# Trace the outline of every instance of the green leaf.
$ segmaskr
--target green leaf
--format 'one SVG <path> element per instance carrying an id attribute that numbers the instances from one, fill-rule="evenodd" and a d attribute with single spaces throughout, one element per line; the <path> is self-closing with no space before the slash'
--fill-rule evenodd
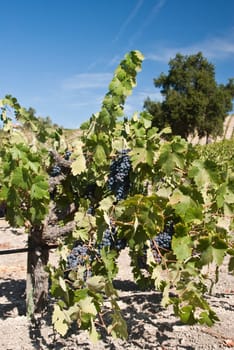
<path id="1" fill-rule="evenodd" d="M 190 237 L 189 236 L 179 237 L 173 236 L 172 241 L 172 249 L 176 256 L 178 261 L 182 261 L 185 260 L 191 256 L 192 252 L 192 241 Z"/>
<path id="2" fill-rule="evenodd" d="M 233 256 L 231 257 L 230 257 L 228 265 L 228 270 L 230 273 L 234 273 L 234 256 Z"/>
<path id="3" fill-rule="evenodd" d="M 179 310 L 179 315 L 182 322 L 186 324 L 194 324 L 195 322 L 195 320 L 193 312 L 193 306 L 191 305 L 187 305 L 183 307 Z"/>
<path id="4" fill-rule="evenodd" d="M 138 148 L 134 148 L 134 150 L 130 152 L 131 158 L 133 169 L 134 169 L 140 164 L 145 164 L 147 159 L 147 150 L 143 147 L 136 147 Z"/>
<path id="5" fill-rule="evenodd" d="M 88 212 L 84 211 L 84 208 L 80 207 L 79 211 L 76 212 L 75 217 L 76 227 L 73 231 L 73 237 L 77 239 L 88 240 L 88 236 L 89 232 L 92 227 L 96 226 L 96 218 L 93 216 L 86 213 Z"/>
<path id="6" fill-rule="evenodd" d="M 186 223 L 188 223 L 193 222 L 197 224 L 201 223 L 203 216 L 202 210 L 202 206 L 197 203 L 188 195 L 184 195 L 180 190 L 176 189 L 173 193 L 169 200 L 170 205 L 175 209 L 176 214 L 182 217 Z"/>
<path id="7" fill-rule="evenodd" d="M 109 196 L 105 198 L 99 202 L 99 205 L 100 209 L 104 211 L 104 212 L 108 212 L 108 211 L 113 205 L 113 197 Z"/>
<path id="8" fill-rule="evenodd" d="M 31 188 L 30 195 L 32 200 L 33 199 L 48 199 L 49 195 L 48 189 L 48 185 L 45 181 L 41 181 L 41 182 L 34 183 Z"/>
<path id="9" fill-rule="evenodd" d="M 223 260 L 228 248 L 226 241 L 218 236 L 214 236 L 212 240 L 212 244 L 213 254 L 214 260 L 219 267 L 222 264 Z"/>
<path id="10" fill-rule="evenodd" d="M 210 245 L 207 249 L 202 251 L 201 254 L 201 262 L 203 265 L 207 265 L 213 262 L 213 250 L 211 246 Z"/>
<path id="11" fill-rule="evenodd" d="M 163 187 L 159 189 L 156 193 L 159 197 L 165 198 L 167 199 L 171 196 L 172 190 L 170 187 Z"/>
<path id="12" fill-rule="evenodd" d="M 12 174 L 11 183 L 12 186 L 16 186 L 21 188 L 23 189 L 27 189 L 28 187 L 28 182 L 27 184 L 25 173 L 21 167 L 15 168 Z"/>
<path id="13" fill-rule="evenodd" d="M 116 254 L 118 254 L 114 250 L 106 252 L 104 247 L 101 251 L 101 255 L 103 262 L 103 263 L 107 272 L 108 278 L 111 280 L 115 277 L 118 270 L 115 259 L 116 259 Z"/>
<path id="14" fill-rule="evenodd" d="M 96 147 L 96 149 L 94 155 L 94 159 L 95 163 L 99 166 L 104 164 L 106 161 L 106 154 L 104 148 L 99 143 Z"/>
<path id="15" fill-rule="evenodd" d="M 220 249 L 212 248 L 212 252 L 215 263 L 219 266 L 223 263 L 223 261 L 226 251 L 226 249 Z"/>
<path id="16" fill-rule="evenodd" d="M 178 143 L 177 145 L 172 143 L 173 144 L 167 143 L 163 143 L 161 146 L 160 152 L 160 156 L 158 160 L 158 164 L 160 165 L 162 169 L 167 175 L 171 174 L 175 167 L 182 169 L 184 168 L 184 155 L 182 151 L 181 150 L 181 146 L 185 152 L 185 146 L 182 144 Z M 178 147 L 178 151 L 177 153 L 177 149 Z"/>
<path id="17" fill-rule="evenodd" d="M 126 322 L 125 321 L 122 317 L 120 312 L 117 310 L 116 309 L 114 313 L 112 316 L 112 323 L 108 328 L 108 332 L 112 334 L 113 337 L 117 338 L 127 339 L 128 335 Z"/>
<path id="18" fill-rule="evenodd" d="M 211 161 L 195 160 L 192 165 L 192 166 L 189 171 L 189 176 L 193 178 L 196 183 L 197 187 L 206 187 L 210 186 L 211 183 L 216 183 L 217 179 L 217 174 L 214 170 L 214 168 L 215 164 Z"/>
<path id="19" fill-rule="evenodd" d="M 170 284 L 164 281 L 165 284 L 163 288 L 163 292 L 162 296 L 161 305 L 164 307 L 168 306 L 171 302 L 169 295 Z"/>
<path id="20" fill-rule="evenodd" d="M 215 313 L 211 310 L 207 311 L 204 311 L 200 313 L 199 318 L 199 323 L 201 324 L 205 324 L 210 327 L 211 326 L 214 324 L 214 321 L 219 321 L 219 319 Z"/>

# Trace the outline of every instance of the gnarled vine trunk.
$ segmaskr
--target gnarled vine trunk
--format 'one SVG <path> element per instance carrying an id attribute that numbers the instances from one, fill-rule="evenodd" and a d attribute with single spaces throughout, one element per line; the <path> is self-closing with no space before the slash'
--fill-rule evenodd
<path id="1" fill-rule="evenodd" d="M 48 273 L 44 270 L 47 264 L 49 259 L 49 252 L 48 247 L 43 242 L 42 233 L 43 231 L 41 227 L 34 228 L 29 232 L 28 243 L 28 248 L 27 273 L 26 296 L 26 302 L 27 312 L 28 316 L 32 316 L 36 313 L 41 313 L 45 307 L 47 302 L 48 292 Z"/>

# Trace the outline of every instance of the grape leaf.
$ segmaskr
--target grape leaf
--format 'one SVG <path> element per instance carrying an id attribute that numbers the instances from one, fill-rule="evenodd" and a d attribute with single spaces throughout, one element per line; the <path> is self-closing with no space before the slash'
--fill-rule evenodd
<path id="1" fill-rule="evenodd" d="M 60 276 L 59 277 L 59 285 L 61 286 L 62 290 L 66 292 L 67 290 L 66 284 L 64 279 Z"/>
<path id="2" fill-rule="evenodd" d="M 97 310 L 93 301 L 93 298 L 89 296 L 88 295 L 85 299 L 81 299 L 78 303 L 83 313 L 88 314 L 95 316 L 96 316 L 97 312 Z"/>
<path id="3" fill-rule="evenodd" d="M 172 241 L 172 249 L 176 256 L 178 261 L 182 261 L 190 257 L 192 252 L 192 241 L 190 237 L 189 236 L 179 237 L 173 236 Z"/>
<path id="4" fill-rule="evenodd" d="M 78 156 L 77 154 L 76 160 L 72 163 L 71 167 L 73 175 L 75 176 L 80 174 L 84 171 L 86 170 L 86 162 L 85 158 L 83 154 L 79 154 Z"/>
<path id="5" fill-rule="evenodd" d="M 67 332 L 69 327 L 68 326 L 67 318 L 66 317 L 63 311 L 62 312 L 60 308 L 57 304 L 56 306 L 55 304 L 54 309 L 52 316 L 52 322 L 54 325 L 54 326 L 58 333 L 60 333 L 63 337 Z"/>
<path id="6" fill-rule="evenodd" d="M 105 286 L 105 278 L 102 276 L 93 276 L 87 279 L 87 287 L 91 290 L 95 292 L 103 290 L 103 289 Z"/>

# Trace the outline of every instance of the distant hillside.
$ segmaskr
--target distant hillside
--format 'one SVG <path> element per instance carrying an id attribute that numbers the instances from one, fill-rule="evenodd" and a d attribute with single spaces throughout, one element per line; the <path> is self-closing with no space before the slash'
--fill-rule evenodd
<path id="1" fill-rule="evenodd" d="M 223 138 L 225 139 L 229 139 L 233 137 L 234 135 L 234 115 L 229 115 L 226 119 L 224 125 L 224 133 Z"/>
<path id="2" fill-rule="evenodd" d="M 233 137 L 234 135 L 234 114 L 230 115 L 228 115 L 225 120 L 224 125 L 224 131 L 223 136 L 217 138 L 217 141 L 219 141 L 223 139 L 229 139 Z M 206 137 L 199 139 L 196 135 L 196 137 L 191 138 L 188 140 L 194 144 L 198 144 L 197 143 L 201 144 L 205 144 L 206 142 Z"/>

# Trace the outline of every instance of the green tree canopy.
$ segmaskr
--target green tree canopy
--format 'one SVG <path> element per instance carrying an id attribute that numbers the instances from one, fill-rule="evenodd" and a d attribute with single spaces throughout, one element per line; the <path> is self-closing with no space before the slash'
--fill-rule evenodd
<path id="1" fill-rule="evenodd" d="M 230 79 L 226 85 L 216 83 L 215 78 L 215 70 L 214 65 L 208 62 L 201 52 L 194 55 L 184 56 L 178 53 L 175 58 L 169 61 L 169 69 L 168 74 L 161 73 L 159 77 L 153 81 L 155 86 L 161 88 L 161 93 L 164 101 L 160 102 L 153 101 L 148 97 L 144 104 L 144 109 L 154 116 L 153 124 L 160 129 L 166 126 L 170 126 L 174 135 L 180 135 L 185 138 L 196 133 L 200 136 L 211 136 L 215 137 L 223 133 L 223 122 L 229 111 L 232 111 L 232 102 L 234 95 L 234 79 Z"/>

